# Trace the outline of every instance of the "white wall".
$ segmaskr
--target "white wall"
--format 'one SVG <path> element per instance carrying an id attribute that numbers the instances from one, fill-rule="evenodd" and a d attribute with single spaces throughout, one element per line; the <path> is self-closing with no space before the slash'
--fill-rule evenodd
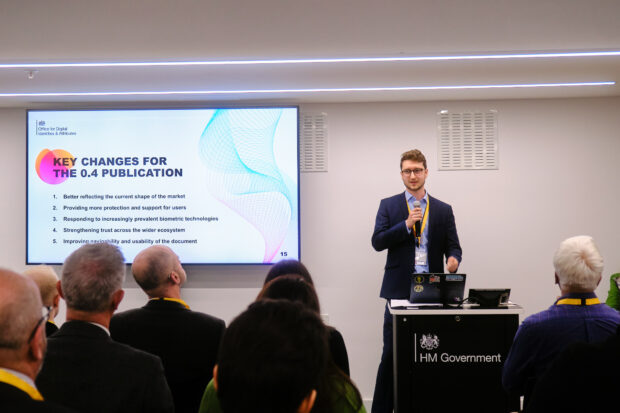
<path id="1" fill-rule="evenodd" d="M 398 171 L 399 155 L 407 149 L 419 148 L 427 155 L 430 172 L 426 187 L 432 195 L 452 204 L 463 249 L 463 262 L 460 270 L 468 274 L 467 287 L 512 287 L 512 300 L 524 306 L 525 316 L 551 305 L 558 292 L 553 283 L 552 255 L 561 240 L 573 235 L 588 234 L 593 236 L 605 259 L 604 278 L 597 292 L 604 300 L 607 295 L 609 274 L 620 271 L 620 225 L 615 213 L 620 205 L 620 190 L 616 182 L 620 174 L 620 98 L 599 99 L 343 104 L 315 104 L 302 106 L 302 111 L 327 113 L 329 125 L 329 172 L 301 174 L 301 211 L 302 259 L 313 274 L 323 309 L 330 322 L 343 333 L 349 352 L 352 376 L 366 399 L 371 398 L 381 349 L 383 302 L 378 296 L 385 256 L 373 250 L 369 244 L 379 199 L 403 190 Z M 437 172 L 436 113 L 442 109 L 457 111 L 497 109 L 499 113 L 500 170 Z M 19 271 L 25 267 L 25 110 L 0 110 L 0 148 L 3 155 L 2 184 L 4 194 L 0 209 L 0 223 L 4 231 L 0 241 L 0 265 Z M 190 280 L 183 296 L 193 309 L 207 312 L 229 321 L 254 299 L 267 267 L 187 267 Z M 128 279 L 126 297 L 120 309 L 142 306 L 146 296 Z"/>

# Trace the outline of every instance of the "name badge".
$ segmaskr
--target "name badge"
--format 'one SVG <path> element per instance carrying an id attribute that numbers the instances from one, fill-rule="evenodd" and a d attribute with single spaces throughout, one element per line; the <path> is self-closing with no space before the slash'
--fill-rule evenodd
<path id="1" fill-rule="evenodd" d="M 415 264 L 423 266 L 427 265 L 427 252 L 416 249 L 415 254 Z"/>

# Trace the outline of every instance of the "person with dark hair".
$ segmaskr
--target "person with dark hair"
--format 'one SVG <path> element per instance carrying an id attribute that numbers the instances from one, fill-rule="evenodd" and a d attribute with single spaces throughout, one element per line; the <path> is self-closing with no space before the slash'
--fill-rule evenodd
<path id="1" fill-rule="evenodd" d="M 403 152 L 400 161 L 400 175 L 406 191 L 381 200 L 377 214 L 371 241 L 373 248 L 378 251 L 388 250 L 380 294 L 385 300 L 409 298 L 412 275 L 416 273 L 444 273 L 444 261 L 447 271 L 453 273 L 457 271 L 462 258 L 462 251 L 459 241 L 453 211 L 451 206 L 429 195 L 425 188 L 428 171 L 426 158 L 418 149 Z M 393 321 L 386 301 L 384 313 L 383 336 L 383 349 L 377 375 L 372 408 L 373 413 L 392 413 L 394 403 L 393 368 Z"/>
<path id="2" fill-rule="evenodd" d="M 262 289 L 257 298 L 258 299 L 264 298 L 265 294 L 268 294 L 267 298 L 282 298 L 301 302 L 320 315 L 320 307 L 318 297 L 313 285 L 309 282 L 307 278 L 296 274 L 291 275 L 282 275 L 273 279 L 265 284 Z M 348 376 L 350 375 L 350 369 L 349 365 L 348 354 L 344 340 L 340 332 L 332 326 L 326 326 L 328 333 L 328 343 L 332 360 L 339 369 Z M 287 280 L 286 282 L 274 282 L 283 278 Z M 304 285 L 299 285 L 299 280 L 304 281 Z"/>
<path id="3" fill-rule="evenodd" d="M 155 245 L 145 249 L 136 255 L 131 268 L 135 280 L 149 297 L 149 302 L 143 307 L 116 314 L 111 318 L 110 331 L 113 339 L 158 356 L 162 359 L 167 381 L 173 396 L 176 413 L 195 413 L 198 409 L 206 385 L 211 380 L 219 346 L 225 327 L 224 321 L 206 314 L 190 310 L 189 306 L 181 298 L 181 287 L 188 279 L 177 255 L 168 246 Z"/>
<path id="4" fill-rule="evenodd" d="M 344 346 L 343 341 L 342 346 L 338 345 L 338 341 L 334 339 L 334 331 L 342 341 L 342 337 L 335 329 L 328 326 L 328 342 L 330 350 L 330 357 L 326 374 L 322 380 L 316 404 L 317 411 L 326 412 L 364 412 L 362 400 L 358 390 L 349 377 L 348 368 L 348 358 L 346 373 L 335 360 L 342 360 L 342 355 L 338 353 Z M 287 299 L 293 301 L 300 302 L 320 316 L 320 309 L 318 297 L 314 288 L 303 277 L 292 275 L 285 275 L 276 278 L 265 285 L 259 294 L 256 300 L 271 299 Z M 346 348 L 344 356 L 346 357 Z M 322 397 L 327 395 L 330 397 Z"/>
<path id="5" fill-rule="evenodd" d="M 318 315 L 301 304 L 285 300 L 261 300 L 250 305 L 247 310 L 234 319 L 224 334 L 217 364 L 214 370 L 214 385 L 224 413 L 307 413 L 311 411 L 316 398 L 319 381 L 324 372 L 328 356 L 325 328 Z"/>
<path id="6" fill-rule="evenodd" d="M 312 284 L 302 277 L 298 275 L 288 275 L 282 275 L 266 283 L 257 296 L 256 301 L 264 299 L 286 299 L 292 301 L 300 302 L 320 316 L 320 306 L 318 297 Z"/>
<path id="7" fill-rule="evenodd" d="M 309 284 L 314 285 L 312 278 L 308 270 L 304 264 L 297 260 L 291 259 L 286 259 L 288 260 L 283 260 L 276 263 L 272 266 L 265 277 L 264 284 L 266 284 L 276 278 L 283 275 L 298 275 L 305 279 Z"/>
<path id="8" fill-rule="evenodd" d="M 67 320 L 55 334 L 48 339 L 48 350 L 42 370 L 37 378 L 36 383 L 45 398 L 81 411 L 91 413 L 163 413 L 174 412 L 172 397 L 164 375 L 163 365 L 159 357 L 111 340 L 109 331 L 110 319 L 124 296 L 122 285 L 125 278 L 124 256 L 116 245 L 104 243 L 82 245 L 65 260 L 58 286 L 61 297 L 65 299 L 67 307 Z"/>
<path id="9" fill-rule="evenodd" d="M 310 273 L 303 263 L 297 260 L 289 259 L 278 262 L 272 266 L 264 281 L 264 286 L 271 282 L 277 278 L 287 275 L 300 277 L 314 288 L 314 284 Z M 350 369 L 347 349 L 343 338 L 340 332 L 333 327 L 327 326 L 328 330 L 328 339 L 330 352 L 335 363 L 346 375 L 350 375 Z M 316 310 L 319 315 L 320 310 L 317 297 Z"/>
<path id="10" fill-rule="evenodd" d="M 35 383 L 35 379 L 43 362 L 46 349 L 46 336 L 44 326 L 49 314 L 48 309 L 42 306 L 39 290 L 33 280 L 8 270 L 0 269 L 0 412 L 6 413 L 53 412 L 57 413 L 70 412 L 70 410 L 44 400 Z"/>
<path id="11" fill-rule="evenodd" d="M 314 282 L 310 273 L 304 264 L 297 260 L 289 259 L 280 261 L 273 265 L 267 274 L 263 283 L 263 287 L 275 279 L 284 275 L 295 275 L 300 277 L 314 288 Z M 341 333 L 333 327 L 327 325 L 328 334 L 329 348 L 333 359 L 337 366 L 348 376 L 352 373 L 349 368 L 349 355 Z M 317 307 L 317 311 L 320 315 L 321 309 Z M 318 306 L 318 297 L 317 299 L 317 306 Z"/>
<path id="12" fill-rule="evenodd" d="M 330 349 L 326 372 L 321 378 L 317 392 L 317 396 L 313 411 L 315 413 L 366 413 L 358 390 L 347 374 L 342 371 L 335 363 Z M 265 300 L 282 299 L 300 303 L 316 314 L 320 314 L 319 302 L 314 287 L 303 278 L 297 275 L 283 275 L 273 279 L 265 285 L 257 297 L 257 301 Z M 221 413 L 213 385 L 211 382 L 205 391 L 199 413 Z"/>

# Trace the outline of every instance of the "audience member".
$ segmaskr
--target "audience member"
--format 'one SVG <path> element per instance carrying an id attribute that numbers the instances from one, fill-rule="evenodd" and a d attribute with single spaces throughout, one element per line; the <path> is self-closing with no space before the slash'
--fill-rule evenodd
<path id="1" fill-rule="evenodd" d="M 304 264 L 297 260 L 293 259 L 288 259 L 277 262 L 273 265 L 268 272 L 265 278 L 264 283 L 265 284 L 279 276 L 286 275 L 295 274 L 300 276 L 313 286 L 314 284 L 312 278 L 308 270 Z"/>
<path id="2" fill-rule="evenodd" d="M 344 374 L 336 365 L 329 356 L 326 368 L 317 388 L 317 398 L 313 409 L 313 413 L 326 413 L 330 412 L 339 413 L 365 413 L 360 394 L 348 375 Z M 265 285 L 257 297 L 257 301 L 269 299 L 283 299 L 300 303 L 317 315 L 320 315 L 318 298 L 314 289 L 305 279 L 297 275 L 284 275 L 275 278 Z M 209 383 L 205 392 L 199 413 L 221 413 L 213 383 Z"/>
<path id="3" fill-rule="evenodd" d="M 134 278 L 150 299 L 144 307 L 116 314 L 111 318 L 110 331 L 113 339 L 156 355 L 162 359 L 168 384 L 172 393 L 176 413 L 197 412 L 206 385 L 211 380 L 219 346 L 225 325 L 222 320 L 199 312 L 191 311 L 188 306 L 181 298 L 180 290 L 187 277 L 178 257 L 169 247 L 157 245 L 145 249 L 136 256 L 131 267 Z"/>
<path id="4" fill-rule="evenodd" d="M 297 260 L 291 259 L 280 261 L 273 265 L 269 271 L 264 281 L 264 285 L 278 277 L 285 275 L 298 275 L 314 287 L 313 279 L 304 264 Z M 350 375 L 350 371 L 348 355 L 344 339 L 339 331 L 333 327 L 327 325 L 328 331 L 328 341 L 331 355 L 336 364 L 345 374 Z"/>
<path id="5" fill-rule="evenodd" d="M 569 346 L 558 356 L 539 380 L 533 390 L 526 412 L 531 413 L 565 413 L 569 412 L 594 413 L 613 411 L 618 404 L 617 392 L 620 384 L 620 327 L 616 334 L 601 343 L 576 343 Z"/>
<path id="6" fill-rule="evenodd" d="M 526 407 L 533 387 L 555 357 L 569 344 L 577 342 L 593 342 L 600 341 L 614 334 L 620 321 L 620 313 L 599 301 L 594 292 L 601 279 L 603 268 L 603 260 L 592 238 L 588 236 L 576 236 L 563 241 L 554 256 L 555 280 L 562 294 L 551 307 L 539 313 L 527 317 L 519 327 L 503 368 L 502 379 L 504 388 L 512 395 L 525 395 L 524 403 Z M 578 374 L 588 374 L 582 371 Z"/>
<path id="7" fill-rule="evenodd" d="M 122 286 L 125 276 L 125 267 L 123 255 L 117 247 L 106 243 L 84 245 L 75 251 L 65 260 L 59 285 L 59 294 L 65 299 L 67 307 L 67 320 L 55 334 L 48 339 L 48 350 L 43 367 L 36 381 L 43 395 L 51 400 L 88 413 L 137 413 L 174 412 L 171 394 L 165 379 L 162 362 L 158 357 L 111 340 L 108 329 L 111 317 L 124 296 Z"/>
<path id="8" fill-rule="evenodd" d="M 0 269 L 0 413 L 56 412 L 60 413 L 71 411 L 60 406 L 44 401 L 34 382 L 42 364 L 46 348 L 46 339 L 44 330 L 41 326 L 47 318 L 47 309 L 42 313 L 43 308 L 38 289 L 33 281 L 9 270 Z"/>
<path id="9" fill-rule="evenodd" d="M 42 301 L 44 307 L 48 307 L 50 309 L 49 318 L 46 322 L 46 335 L 49 336 L 56 332 L 58 328 L 55 323 L 54 319 L 58 315 L 59 309 L 60 296 L 57 289 L 58 276 L 52 267 L 45 265 L 38 265 L 27 269 L 22 273 L 32 279 L 37 285 L 39 289 Z"/>
<path id="10" fill-rule="evenodd" d="M 255 302 L 232 322 L 224 334 L 218 358 L 218 363 L 214 370 L 214 384 L 224 413 L 307 413 L 311 411 L 317 395 L 317 387 L 326 365 L 328 353 L 325 328 L 318 315 L 301 304 L 285 300 L 266 300 Z"/>
<path id="11" fill-rule="evenodd" d="M 620 292 L 619 287 L 620 277 L 620 273 L 616 273 L 611 275 L 609 280 L 610 284 L 606 301 L 606 304 L 612 308 L 617 309 L 615 310 L 620 310 Z"/>
<path id="12" fill-rule="evenodd" d="M 360 394 L 348 374 L 343 372 L 336 364 L 332 353 L 330 328 L 328 326 L 328 343 L 330 347 L 330 357 L 328 361 L 326 373 L 319 387 L 315 408 L 322 412 L 365 412 Z M 272 299 L 285 299 L 301 303 L 309 309 L 320 315 L 319 301 L 314 287 L 301 277 L 293 275 L 285 275 L 276 278 L 266 284 L 258 295 L 257 300 Z"/>

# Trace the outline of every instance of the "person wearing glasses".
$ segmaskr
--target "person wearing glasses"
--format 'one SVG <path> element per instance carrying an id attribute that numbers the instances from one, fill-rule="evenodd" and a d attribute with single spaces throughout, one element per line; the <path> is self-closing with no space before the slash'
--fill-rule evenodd
<path id="1" fill-rule="evenodd" d="M 181 286 L 185 283 L 187 276 L 178 257 L 172 249 L 163 245 L 154 245 L 143 250 L 135 257 L 131 269 L 134 278 L 150 299 L 145 306 L 116 314 L 111 318 L 110 331 L 113 339 L 156 355 L 162 359 L 167 380 L 174 400 L 176 413 L 197 413 L 204 389 L 211 379 L 217 356 L 220 341 L 225 329 L 225 324 L 223 320 L 191 309 L 181 298 Z M 183 350 L 179 352 L 179 340 L 183 340 Z"/>
<path id="2" fill-rule="evenodd" d="M 73 411 L 44 400 L 35 383 L 36 377 L 42 365 L 47 345 L 44 324 L 49 315 L 49 309 L 42 306 L 39 290 L 32 280 L 6 269 L 0 269 L 0 412 L 7 413 L 52 412 L 69 412 Z"/>
<path id="3" fill-rule="evenodd" d="M 60 296 L 57 289 L 58 277 L 53 268 L 47 265 L 38 265 L 24 270 L 23 274 L 33 280 L 37 285 L 39 289 L 42 301 L 44 307 L 48 307 L 50 309 L 48 321 L 46 319 L 46 334 L 48 337 L 57 331 L 58 329 L 54 321 L 59 311 Z"/>
<path id="4" fill-rule="evenodd" d="M 67 257 L 62 268 L 59 292 L 67 306 L 66 321 L 55 334 L 48 339 L 48 349 L 44 364 L 37 378 L 36 383 L 44 397 L 58 403 L 84 412 L 95 413 L 168 413 L 174 412 L 172 397 L 164 375 L 163 365 L 159 357 L 112 340 L 109 331 L 110 319 L 125 295 L 122 287 L 125 277 L 124 257 L 117 246 L 106 243 L 84 244 Z"/>
<path id="5" fill-rule="evenodd" d="M 401 154 L 400 173 L 406 191 L 380 201 L 371 242 L 374 249 L 378 251 L 388 250 L 380 296 L 386 300 L 409 298 L 412 273 L 444 273 L 444 260 L 446 271 L 453 273 L 457 271 L 462 258 L 462 251 L 459 241 L 453 212 L 451 206 L 429 195 L 424 187 L 428 173 L 426 158 L 418 149 Z M 393 412 L 393 334 L 392 317 L 386 304 L 384 315 L 383 340 L 383 350 L 377 376 L 372 408 L 372 413 Z"/>

